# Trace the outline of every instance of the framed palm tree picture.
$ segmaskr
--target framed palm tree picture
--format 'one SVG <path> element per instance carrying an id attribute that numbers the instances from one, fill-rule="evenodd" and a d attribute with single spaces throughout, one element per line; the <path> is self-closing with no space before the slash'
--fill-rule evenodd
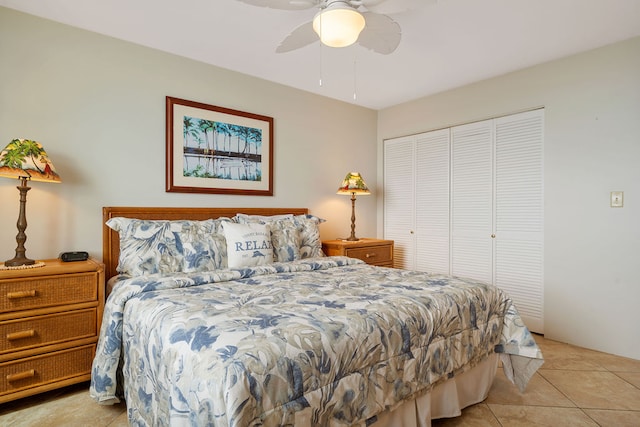
<path id="1" fill-rule="evenodd" d="M 231 194 L 273 196 L 273 118 L 182 99 L 166 96 L 166 192 Z"/>

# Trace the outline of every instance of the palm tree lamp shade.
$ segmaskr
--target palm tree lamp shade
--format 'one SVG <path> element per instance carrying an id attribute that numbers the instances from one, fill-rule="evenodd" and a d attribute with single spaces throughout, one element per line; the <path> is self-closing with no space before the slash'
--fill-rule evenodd
<path id="1" fill-rule="evenodd" d="M 352 208 L 351 223 L 351 236 L 344 240 L 351 241 L 359 241 L 355 234 L 355 223 L 356 219 L 355 212 L 355 208 L 356 194 L 363 195 L 369 195 L 370 192 L 361 175 L 357 172 L 351 172 L 347 174 L 337 192 L 336 194 L 351 195 Z"/>
<path id="2" fill-rule="evenodd" d="M 14 258 L 4 262 L 5 267 L 16 267 L 34 265 L 35 261 L 27 258 L 24 244 L 27 238 L 25 232 L 27 226 L 26 215 L 26 196 L 30 188 L 26 182 L 31 181 L 62 182 L 41 144 L 33 140 L 21 139 L 13 139 L 0 154 L 0 177 L 11 178 L 21 180 L 17 188 L 20 194 L 20 204 L 19 215 L 17 223 L 18 233 L 16 237 L 17 245 Z"/>

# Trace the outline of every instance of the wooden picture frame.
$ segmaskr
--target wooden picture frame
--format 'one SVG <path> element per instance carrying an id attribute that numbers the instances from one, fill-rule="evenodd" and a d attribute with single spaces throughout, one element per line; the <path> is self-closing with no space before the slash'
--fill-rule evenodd
<path id="1" fill-rule="evenodd" d="M 166 192 L 173 192 L 273 196 L 273 118 L 245 112 L 167 96 L 166 101 Z"/>

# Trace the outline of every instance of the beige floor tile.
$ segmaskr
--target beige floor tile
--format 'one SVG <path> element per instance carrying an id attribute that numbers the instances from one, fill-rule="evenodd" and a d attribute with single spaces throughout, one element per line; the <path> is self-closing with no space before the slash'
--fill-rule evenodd
<path id="1" fill-rule="evenodd" d="M 640 390 L 614 374 L 610 372 L 592 371 L 594 372 L 549 370 L 542 369 L 537 372 L 581 408 L 600 409 L 635 410 L 640 411 Z"/>
<path id="2" fill-rule="evenodd" d="M 617 375 L 622 378 L 636 387 L 640 389 L 640 372 L 616 372 L 616 376 Z"/>
<path id="3" fill-rule="evenodd" d="M 640 427 L 640 412 L 636 411 L 598 410 L 586 409 L 583 411 L 597 422 L 602 427 Z"/>
<path id="4" fill-rule="evenodd" d="M 599 425 L 589 418 L 581 409 L 575 408 L 541 407 L 490 404 L 489 407 L 501 424 L 503 426 L 516 427 L 537 426 L 535 427 L 544 426 L 555 427 L 559 426 L 566 427 L 583 427 L 592 426 L 596 427 Z"/>
<path id="5" fill-rule="evenodd" d="M 545 379 L 538 374 L 534 374 L 523 393 L 519 392 L 518 388 L 509 381 L 502 371 L 498 371 L 485 403 L 517 405 L 551 406 L 566 407 L 575 407 L 575 405 Z"/>
<path id="6" fill-rule="evenodd" d="M 630 372 L 640 372 L 640 360 L 632 359 L 605 353 L 551 340 L 545 338 L 539 335 L 534 335 L 536 342 L 540 347 L 545 359 L 544 369 L 551 369 L 592 370 L 604 370 Z"/>
<path id="7" fill-rule="evenodd" d="M 533 337 L 537 344 L 542 350 L 549 349 L 557 349 L 561 350 L 571 345 L 546 338 L 542 335 L 536 334 L 532 334 Z"/>
<path id="8" fill-rule="evenodd" d="M 616 372 L 631 372 L 640 373 L 640 360 L 637 360 L 595 351 L 587 351 L 587 357 L 595 361 L 608 370 Z"/>
<path id="9" fill-rule="evenodd" d="M 603 371 L 607 369 L 599 363 L 597 358 L 593 357 L 588 357 L 586 350 L 566 344 L 549 342 L 548 339 L 544 344 L 539 344 L 545 361 L 543 367 L 546 369 L 558 369 L 581 370 L 586 371 L 599 370 Z"/>
<path id="10" fill-rule="evenodd" d="M 108 423 L 108 427 L 129 427 L 128 419 L 126 409 L 124 412 L 109 424 Z"/>
<path id="11" fill-rule="evenodd" d="M 446 419 L 432 420 L 432 427 L 500 427 L 500 424 L 486 404 L 481 403 L 464 409 L 460 417 Z"/>
<path id="12" fill-rule="evenodd" d="M 0 413 L 0 425 L 16 427 L 47 426 L 99 427 L 108 426 L 123 413 L 126 409 L 124 404 L 109 406 L 98 405 L 89 397 L 88 385 L 82 384 L 50 392 L 37 395 L 4 404 Z"/>

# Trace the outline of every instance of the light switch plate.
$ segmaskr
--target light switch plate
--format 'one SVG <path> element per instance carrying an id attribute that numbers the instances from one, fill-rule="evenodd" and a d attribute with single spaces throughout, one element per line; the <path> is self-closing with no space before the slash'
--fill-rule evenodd
<path id="1" fill-rule="evenodd" d="M 611 192 L 610 205 L 612 207 L 623 207 L 623 191 L 613 191 Z"/>

